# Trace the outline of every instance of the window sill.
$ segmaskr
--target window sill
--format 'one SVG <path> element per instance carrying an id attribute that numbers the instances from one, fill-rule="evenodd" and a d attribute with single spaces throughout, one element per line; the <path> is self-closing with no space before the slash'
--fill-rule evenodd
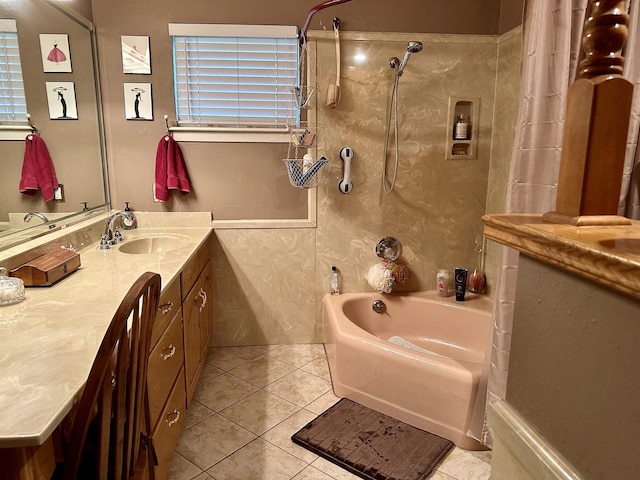
<path id="1" fill-rule="evenodd" d="M 243 128 L 198 127 L 170 127 L 169 131 L 177 142 L 183 142 L 235 143 L 289 143 L 291 136 L 290 130 L 286 128 L 279 129 Z"/>
<path id="2" fill-rule="evenodd" d="M 19 141 L 24 140 L 26 136 L 33 131 L 31 125 L 0 125 L 0 141 L 5 141 L 9 140 L 12 141 L 16 140 Z"/>

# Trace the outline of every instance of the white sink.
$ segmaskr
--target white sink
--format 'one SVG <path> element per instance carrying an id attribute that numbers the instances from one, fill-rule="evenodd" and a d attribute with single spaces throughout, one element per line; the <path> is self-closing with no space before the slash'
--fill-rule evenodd
<path id="1" fill-rule="evenodd" d="M 126 240 L 117 248 L 120 252 L 128 254 L 156 254 L 169 252 L 173 250 L 187 246 L 191 241 L 190 237 L 176 234 L 155 234 L 146 236 L 134 238 L 130 240 Z"/>

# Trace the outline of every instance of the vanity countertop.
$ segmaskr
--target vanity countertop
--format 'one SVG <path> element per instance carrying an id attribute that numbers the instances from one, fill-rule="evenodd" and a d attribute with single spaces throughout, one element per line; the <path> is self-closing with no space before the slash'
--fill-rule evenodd
<path id="1" fill-rule="evenodd" d="M 640 299 L 640 221 L 632 221 L 631 225 L 613 226 L 577 226 L 553 223 L 543 220 L 541 214 L 492 214 L 483 216 L 485 237 L 516 249 L 528 255 L 601 284 L 605 286 Z"/>
<path id="2" fill-rule="evenodd" d="M 80 250 L 82 266 L 68 277 L 50 287 L 27 289 L 25 300 L 17 304 L 0 307 L 0 423 L 0 448 L 40 445 L 47 439 L 69 411 L 81 392 L 101 340 L 120 302 L 136 279 L 147 270 L 161 274 L 163 288 L 178 275 L 187 260 L 207 239 L 212 231 L 210 227 L 157 227 L 126 231 L 123 245 L 136 238 L 160 233 L 184 236 L 186 245 L 166 253 L 140 254 L 128 254 L 120 252 L 117 246 L 105 251 L 97 250 L 97 241 Z"/>

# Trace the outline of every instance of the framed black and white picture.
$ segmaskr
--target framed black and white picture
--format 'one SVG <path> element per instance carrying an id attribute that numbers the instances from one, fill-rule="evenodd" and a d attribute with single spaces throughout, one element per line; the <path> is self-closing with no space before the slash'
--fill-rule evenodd
<path id="1" fill-rule="evenodd" d="M 68 36 L 67 34 L 39 34 L 43 71 L 46 73 L 54 72 L 71 73 L 72 69 Z"/>
<path id="2" fill-rule="evenodd" d="M 78 116 L 74 82 L 45 82 L 49 113 L 50 119 L 55 120 L 77 120 Z"/>
<path id="3" fill-rule="evenodd" d="M 153 110 L 151 90 L 151 83 L 124 83 L 124 94 L 125 114 L 126 120 L 153 120 Z"/>
<path id="4" fill-rule="evenodd" d="M 123 73 L 128 74 L 151 74 L 151 66 L 149 36 L 138 36 L 122 35 L 121 39 L 122 57 Z"/>

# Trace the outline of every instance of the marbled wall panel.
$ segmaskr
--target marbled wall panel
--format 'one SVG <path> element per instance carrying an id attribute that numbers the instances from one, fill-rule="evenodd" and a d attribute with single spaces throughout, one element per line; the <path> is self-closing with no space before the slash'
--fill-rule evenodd
<path id="1" fill-rule="evenodd" d="M 500 37 L 498 47 L 498 59 L 496 99 L 495 103 L 491 160 L 488 183 L 486 213 L 505 213 L 505 206 L 508 184 L 509 172 L 519 105 L 521 52 L 522 48 L 522 28 L 519 26 Z M 487 252 L 485 264 L 489 287 L 494 286 L 497 279 L 497 270 L 501 261 L 501 254 L 503 247 L 493 242 L 487 242 Z M 490 287 L 489 294 L 493 293 Z"/>
<path id="2" fill-rule="evenodd" d="M 331 35 L 320 34 L 317 43 L 317 60 L 319 100 L 318 119 L 323 128 L 318 150 L 331 160 L 318 193 L 317 265 L 318 299 L 326 290 L 330 265 L 336 264 L 342 273 L 344 291 L 370 291 L 365 279 L 368 268 L 378 261 L 373 251 L 377 240 L 386 234 L 398 238 L 403 245 L 402 260 L 410 266 L 414 279 L 402 289 L 411 290 L 434 289 L 437 268 L 474 267 L 474 236 L 482 230 L 480 218 L 484 213 L 489 165 L 496 70 L 497 41 L 494 37 L 391 34 L 347 34 L 342 35 L 342 98 L 335 108 L 325 107 L 326 92 L 335 75 L 335 51 Z M 409 39 L 424 43 L 423 52 L 411 56 L 398 87 L 399 141 L 399 164 L 395 190 L 390 194 L 383 193 L 381 181 L 387 114 L 394 74 L 389 65 L 389 57 L 403 57 Z M 447 117 L 449 97 L 470 97 L 480 97 L 479 124 L 474 127 L 479 140 L 476 159 L 445 160 L 445 142 L 452 129 Z M 343 196 L 337 188 L 343 166 L 338 156 L 340 147 L 351 146 L 356 153 L 352 168 L 353 192 Z M 393 167 L 394 147 L 389 146 L 389 168 Z M 366 55 L 366 61 L 358 62 L 356 55 Z"/>
<path id="3" fill-rule="evenodd" d="M 316 341 L 315 272 L 315 229 L 253 229 L 249 230 L 217 230 L 212 241 L 213 307 L 214 326 L 213 345 L 256 345 L 269 344 L 312 343 Z"/>

